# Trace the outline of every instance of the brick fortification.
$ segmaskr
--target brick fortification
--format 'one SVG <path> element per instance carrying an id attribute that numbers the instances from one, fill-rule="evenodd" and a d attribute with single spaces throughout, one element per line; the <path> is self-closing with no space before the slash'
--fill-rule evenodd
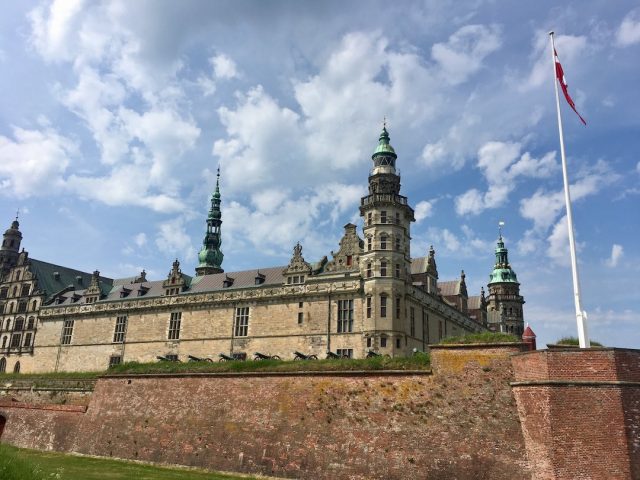
<path id="1" fill-rule="evenodd" d="M 99 379 L 86 412 L 52 410 L 40 405 L 40 410 L 0 406 L 0 414 L 8 419 L 2 441 L 23 447 L 67 451 L 251 473 L 310 479 L 405 479 L 409 478 L 454 479 L 484 478 L 513 480 L 530 478 L 522 433 L 509 383 L 513 376 L 508 355 L 512 349 L 506 347 L 500 356 L 496 351 L 491 359 L 474 349 L 480 361 L 469 358 L 462 364 L 438 359 L 440 349 L 434 349 L 434 372 L 386 372 L 273 375 L 257 374 L 110 377 Z"/>
<path id="2" fill-rule="evenodd" d="M 540 351 L 513 356 L 512 361 L 516 380 L 512 385 L 522 423 L 528 457 L 531 461 L 534 480 L 587 479 L 640 479 L 640 351 L 610 348 L 602 349 L 567 349 Z"/>

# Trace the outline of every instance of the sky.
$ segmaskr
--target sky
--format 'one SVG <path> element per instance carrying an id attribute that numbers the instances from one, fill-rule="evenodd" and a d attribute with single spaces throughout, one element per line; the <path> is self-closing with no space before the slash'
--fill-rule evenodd
<path id="1" fill-rule="evenodd" d="M 194 274 L 217 167 L 221 169 L 224 269 L 230 271 L 288 264 L 294 243 L 301 242 L 306 260 L 314 262 L 336 250 L 347 221 L 363 226 L 358 213 L 359 199 L 366 191 L 371 159 L 385 116 L 402 178 L 402 192 L 416 211 L 411 248 L 412 257 L 424 256 L 433 244 L 441 280 L 457 279 L 464 268 L 469 294 L 478 295 L 492 269 L 499 221 L 504 221 L 504 238 L 525 299 L 524 315 L 543 346 L 576 331 L 548 30 L 555 30 L 556 47 L 574 100 L 587 126 L 561 101 L 583 301 L 591 338 L 608 346 L 640 348 L 640 208 L 640 7 L 633 1 L 500 2 L 496 1 L 211 1 L 115 0 L 106 2 L 69 0 L 48 2 L 3 2 L 0 31 L 0 223 L 9 226 L 19 208 L 23 245 L 33 258 L 112 277 L 132 276 L 145 268 L 149 279 L 165 279 L 176 257 L 185 273 Z"/>

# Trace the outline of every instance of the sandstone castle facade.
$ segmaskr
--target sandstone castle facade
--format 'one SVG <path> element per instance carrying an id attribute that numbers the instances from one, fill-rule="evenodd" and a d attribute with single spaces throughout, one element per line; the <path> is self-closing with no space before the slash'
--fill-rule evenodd
<path id="1" fill-rule="evenodd" d="M 255 351 L 291 360 L 294 350 L 323 358 L 328 351 L 351 357 L 363 358 L 370 351 L 389 356 L 406 356 L 417 350 L 423 351 L 442 338 L 491 329 L 522 335 L 524 324 L 519 282 L 509 263 L 502 236 L 498 240 L 495 266 L 488 285 L 489 295 L 467 296 L 464 270 L 456 281 L 439 282 L 433 246 L 425 257 L 412 258 L 410 247 L 410 227 L 415 218 L 407 197 L 400 194 L 400 176 L 396 168 L 397 157 L 384 127 L 373 155 L 368 194 L 361 199 L 360 212 L 364 225 L 361 238 L 356 225 L 346 224 L 338 251 L 312 264 L 304 258 L 302 245 L 295 245 L 289 265 L 236 272 L 223 272 L 221 242 L 222 213 L 219 175 L 207 220 L 207 227 L 194 278 L 182 272 L 177 259 L 165 280 L 148 281 L 144 271 L 136 278 L 112 279 L 32 259 L 20 247 L 22 239 L 17 218 L 4 234 L 0 255 L 0 371 L 46 372 L 51 371 L 101 370 L 124 361 L 154 362 L 158 356 L 185 361 L 190 357 L 217 359 L 219 354 L 251 359 Z"/>

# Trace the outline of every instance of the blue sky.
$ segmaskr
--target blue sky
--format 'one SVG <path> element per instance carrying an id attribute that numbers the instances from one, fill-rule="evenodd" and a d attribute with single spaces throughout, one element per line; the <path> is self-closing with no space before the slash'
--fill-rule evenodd
<path id="1" fill-rule="evenodd" d="M 218 163 L 222 170 L 224 268 L 228 271 L 285 264 L 298 240 L 310 262 L 336 251 L 344 223 L 358 222 L 358 200 L 365 191 L 371 156 L 385 115 L 402 177 L 402 189 L 416 211 L 411 255 L 424 256 L 432 243 L 436 251 L 441 280 L 454 279 L 465 269 L 470 294 L 478 294 L 492 268 L 498 221 L 504 220 L 506 242 L 526 300 L 525 315 L 542 344 L 576 334 L 548 33 L 556 30 L 556 45 L 573 97 L 588 126 L 584 127 L 566 104 L 562 104 L 583 294 L 591 336 L 609 346 L 640 348 L 640 250 L 637 239 L 640 234 L 640 114 L 640 8 L 632 1 L 517 2 L 475 1 L 410 2 L 274 1 L 4 2 L 0 27 L 0 218 L 8 226 L 19 207 L 25 248 L 36 258 L 113 277 L 130 276 L 145 268 L 150 278 L 163 278 L 177 256 L 185 272 L 193 274 Z"/>

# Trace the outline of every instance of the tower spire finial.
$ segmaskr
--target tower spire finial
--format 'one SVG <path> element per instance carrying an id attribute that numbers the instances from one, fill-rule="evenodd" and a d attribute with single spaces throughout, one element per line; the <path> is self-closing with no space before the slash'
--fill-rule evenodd
<path id="1" fill-rule="evenodd" d="M 502 228 L 505 224 L 505 222 L 504 221 L 500 221 L 498 222 L 499 232 L 499 239 L 502 239 Z"/>
<path id="2" fill-rule="evenodd" d="M 18 221 L 19 219 L 19 211 L 20 213 L 19 207 L 16 211 L 16 216 L 15 220 Z"/>

